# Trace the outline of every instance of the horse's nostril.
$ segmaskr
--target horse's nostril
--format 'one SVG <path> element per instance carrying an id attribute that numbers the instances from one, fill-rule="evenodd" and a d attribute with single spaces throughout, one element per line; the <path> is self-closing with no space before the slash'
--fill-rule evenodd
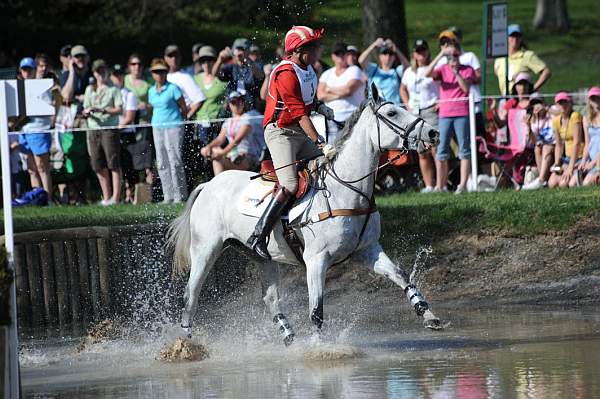
<path id="1" fill-rule="evenodd" d="M 432 130 L 429 131 L 429 138 L 433 140 L 434 139 L 438 136 L 438 135 L 437 131 L 432 129 Z"/>

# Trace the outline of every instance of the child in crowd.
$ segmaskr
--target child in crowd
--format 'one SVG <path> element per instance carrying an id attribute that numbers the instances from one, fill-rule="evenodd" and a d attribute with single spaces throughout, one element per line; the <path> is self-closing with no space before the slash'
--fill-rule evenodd
<path id="1" fill-rule="evenodd" d="M 535 144 L 534 152 L 536 165 L 539 176 L 532 181 L 522 186 L 523 190 L 532 190 L 547 187 L 550 170 L 553 160 L 555 141 L 552 126 L 552 119 L 544 103 L 544 98 L 537 93 L 533 93 L 530 97 L 529 107 L 527 113 L 527 119 L 530 141 Z"/>
<path id="2" fill-rule="evenodd" d="M 585 146 L 584 150 L 583 161 L 580 165 L 580 170 L 586 174 L 582 184 L 586 186 L 600 184 L 600 87 L 593 87 L 588 91 L 587 98 L 587 114 L 583 121 L 584 134 L 585 138 Z"/>
<path id="3" fill-rule="evenodd" d="M 551 170 L 552 173 L 547 184 L 550 188 L 559 187 L 564 188 L 569 187 L 573 187 L 581 183 L 581 177 L 578 166 L 583 154 L 583 148 L 584 144 L 583 133 L 582 117 L 580 113 L 573 110 L 573 102 L 571 96 L 565 92 L 559 92 L 555 97 L 555 102 L 560 108 L 562 114 L 552 119 L 552 126 L 554 133 L 556 143 L 555 150 L 554 165 Z"/>

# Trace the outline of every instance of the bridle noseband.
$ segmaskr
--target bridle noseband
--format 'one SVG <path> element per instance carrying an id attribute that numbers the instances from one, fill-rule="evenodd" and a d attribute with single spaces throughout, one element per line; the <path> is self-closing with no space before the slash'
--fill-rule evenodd
<path id="1" fill-rule="evenodd" d="M 383 106 L 394 103 L 387 101 L 377 105 L 374 101 L 370 101 L 370 107 L 376 118 L 377 132 L 379 152 L 383 151 L 381 144 L 380 121 L 382 122 L 396 134 L 400 136 L 402 140 L 403 151 L 408 151 L 406 143 L 407 143 L 411 132 L 414 131 L 419 124 L 424 124 L 425 122 L 422 118 L 418 117 L 406 127 L 401 126 L 379 113 L 379 111 Z M 425 141 L 419 138 L 414 141 Z"/>

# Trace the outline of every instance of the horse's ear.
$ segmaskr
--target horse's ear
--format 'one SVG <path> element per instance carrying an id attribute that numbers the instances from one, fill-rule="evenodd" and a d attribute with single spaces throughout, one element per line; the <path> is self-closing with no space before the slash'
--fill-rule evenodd
<path id="1" fill-rule="evenodd" d="M 378 104 L 380 101 L 380 99 L 377 87 L 373 81 L 371 84 L 371 89 L 372 97 L 374 104 Z"/>

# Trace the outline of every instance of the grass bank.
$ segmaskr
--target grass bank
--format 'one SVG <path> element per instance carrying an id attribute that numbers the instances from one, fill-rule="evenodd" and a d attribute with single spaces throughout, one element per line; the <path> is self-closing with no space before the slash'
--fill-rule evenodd
<path id="1" fill-rule="evenodd" d="M 564 230 L 580 219 L 600 211 L 600 188 L 583 188 L 567 190 L 547 190 L 524 192 L 506 190 L 490 193 L 471 193 L 459 196 L 450 193 L 425 195 L 417 193 L 401 194 L 376 198 L 382 217 L 384 247 L 399 235 L 414 235 L 432 239 L 459 232 L 477 232 L 483 230 L 499 230 L 518 235 L 536 234 L 551 230 Z M 38 208 L 20 208 L 14 210 L 14 225 L 17 232 L 87 226 L 129 225 L 170 221 L 181 212 L 183 205 L 148 204 L 139 206 L 123 205 L 109 207 L 93 206 Z"/>

